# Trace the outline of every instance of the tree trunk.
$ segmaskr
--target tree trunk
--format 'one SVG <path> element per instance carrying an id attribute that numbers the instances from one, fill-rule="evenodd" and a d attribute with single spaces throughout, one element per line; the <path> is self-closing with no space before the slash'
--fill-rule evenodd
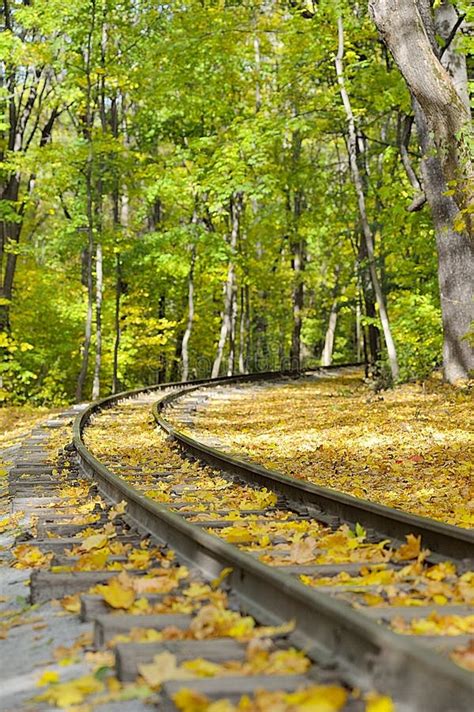
<path id="1" fill-rule="evenodd" d="M 216 355 L 212 368 L 211 377 L 218 377 L 223 356 L 226 341 L 231 328 L 235 275 L 235 264 L 234 264 L 240 226 L 240 217 L 242 209 L 242 195 L 239 193 L 231 197 L 230 208 L 231 230 L 229 243 L 230 249 L 230 253 L 227 277 L 224 289 L 224 302 L 220 332 Z"/>
<path id="2" fill-rule="evenodd" d="M 247 367 L 249 351 L 248 341 L 249 333 L 249 326 L 248 295 L 248 285 L 240 288 L 240 306 L 239 329 L 239 347 L 238 366 L 240 375 L 248 372 L 248 367 Z"/>
<path id="3" fill-rule="evenodd" d="M 10 305 L 12 297 L 14 278 L 16 268 L 17 254 L 17 247 L 20 237 L 21 225 L 20 223 L 4 219 L 0 224 L 0 331 L 10 332 Z M 10 177 L 0 199 L 16 204 L 18 199 L 20 186 L 20 177 L 18 173 Z"/>
<path id="4" fill-rule="evenodd" d="M 121 325 L 121 298 L 127 289 L 123 279 L 123 272 L 122 255 L 117 251 L 116 255 L 115 278 L 116 276 L 115 294 L 114 325 L 113 369 L 112 393 L 116 393 L 120 387 L 118 375 L 119 353 L 122 332 Z M 129 207 L 128 196 L 125 192 L 119 200 L 119 187 L 118 180 L 113 196 L 113 221 L 116 229 L 127 228 L 129 219 Z"/>
<path id="5" fill-rule="evenodd" d="M 236 346 L 236 328 L 238 307 L 237 300 L 237 288 L 234 280 L 232 294 L 230 314 L 229 335 L 229 347 L 228 362 L 227 375 L 230 376 L 234 374 L 235 368 Z"/>
<path id="6" fill-rule="evenodd" d="M 114 335 L 113 358 L 112 391 L 113 394 L 117 393 L 119 389 L 118 370 L 118 358 L 121 336 L 120 315 L 122 288 L 122 270 L 121 257 L 120 253 L 116 253 L 115 278 L 115 297 L 114 320 Z"/>
<path id="7" fill-rule="evenodd" d="M 355 336 L 356 357 L 356 361 L 360 362 L 362 358 L 363 346 L 362 342 L 361 323 L 361 318 L 360 299 L 358 295 L 356 306 Z"/>
<path id="8" fill-rule="evenodd" d="M 425 192 L 433 216 L 438 254 L 438 271 L 444 336 L 443 361 L 445 378 L 450 382 L 468 378 L 474 367 L 474 351 L 466 339 L 474 317 L 474 243 L 472 225 L 472 215 L 468 212 L 474 201 L 474 183 L 467 145 L 470 134 L 470 113 L 466 105 L 465 88 L 465 63 L 458 54 L 454 63 L 447 49 L 443 57 L 447 70 L 440 60 L 441 53 L 435 39 L 435 30 L 431 9 L 413 0 L 370 0 L 370 9 L 375 22 L 398 66 L 412 94 L 416 122 L 423 156 L 422 173 Z M 443 3 L 438 20 L 438 31 L 446 33 L 446 21 L 453 17 L 451 7 L 446 8 Z M 456 73 L 456 81 L 451 77 L 448 70 Z"/>
<path id="9" fill-rule="evenodd" d="M 303 282 L 304 260 L 305 259 L 302 239 L 293 241 L 292 250 L 293 287 L 292 292 L 292 332 L 290 352 L 290 368 L 298 370 L 301 364 L 301 342 L 302 314 L 304 299 L 304 286 Z"/>
<path id="10" fill-rule="evenodd" d="M 419 104 L 433 141 L 433 145 L 447 183 L 453 182 L 454 197 L 459 209 L 467 209 L 474 204 L 474 183 L 469 144 L 472 135 L 470 112 L 447 70 L 441 63 L 435 37 L 435 31 L 430 4 L 425 0 L 370 0 L 369 7 L 375 23 L 394 58 L 414 98 Z"/>
<path id="11" fill-rule="evenodd" d="M 363 312 L 368 319 L 368 325 L 363 327 L 364 347 L 364 357 L 366 365 L 366 377 L 378 375 L 380 354 L 380 331 L 376 322 L 377 314 L 375 296 L 368 263 L 368 255 L 366 242 L 363 234 L 360 234 L 359 247 L 357 262 L 359 271 L 360 287 L 362 299 Z"/>
<path id="12" fill-rule="evenodd" d="M 329 316 L 328 325 L 325 336 L 325 341 L 321 358 L 321 366 L 330 366 L 332 362 L 332 358 L 334 343 L 337 320 L 338 312 L 338 299 L 335 298 L 332 304 Z"/>
<path id="13" fill-rule="evenodd" d="M 292 256 L 293 285 L 292 290 L 292 329 L 290 351 L 290 369 L 299 370 L 301 365 L 301 342 L 302 316 L 304 301 L 304 287 L 303 276 L 306 258 L 306 247 L 305 242 L 299 231 L 299 223 L 303 206 L 303 194 L 300 186 L 296 186 L 292 189 L 289 187 L 287 197 L 287 209 L 290 220 L 290 245 Z M 291 161 L 292 173 L 297 174 L 301 154 L 302 140 L 298 131 L 294 131 L 292 135 L 291 152 Z"/>
<path id="14" fill-rule="evenodd" d="M 391 374 L 394 381 L 398 380 L 399 374 L 398 361 L 382 290 L 376 269 L 373 238 L 372 233 L 367 216 L 363 186 L 357 161 L 357 138 L 354 118 L 350 101 L 345 85 L 343 61 L 344 51 L 344 34 L 342 18 L 338 17 L 338 50 L 335 62 L 336 70 L 341 96 L 348 122 L 348 146 L 351 171 L 358 202 L 359 211 L 368 258 L 370 274 L 379 310 L 380 319 L 384 336 Z"/>
<path id="15" fill-rule="evenodd" d="M 96 256 L 95 260 L 96 270 L 96 349 L 92 393 L 92 400 L 99 398 L 100 392 L 100 376 L 102 357 L 102 312 L 103 290 L 103 256 L 101 243 L 99 242 L 96 247 Z"/>
<path id="16" fill-rule="evenodd" d="M 434 19 L 435 29 L 436 35 L 440 36 L 446 44 L 441 50 L 440 55 L 441 62 L 448 72 L 459 97 L 463 103 L 468 114 L 470 115 L 470 106 L 466 57 L 458 51 L 456 32 L 463 27 L 463 17 L 459 17 L 455 8 L 448 0 L 444 0 L 436 9 Z M 437 51 L 437 46 L 433 48 Z"/>
<path id="17" fill-rule="evenodd" d="M 93 251 L 92 232 L 90 232 L 89 241 L 87 252 L 86 276 L 87 284 L 87 307 L 84 331 L 84 338 L 82 352 L 81 368 L 78 378 L 76 390 L 76 402 L 81 402 L 83 398 L 83 391 L 87 375 L 92 331 L 93 303 L 93 288 L 92 265 L 92 255 Z"/>
<path id="18" fill-rule="evenodd" d="M 269 352 L 268 337 L 268 323 L 265 310 L 268 294 L 265 289 L 258 289 L 257 294 L 257 300 L 253 304 L 251 319 L 252 327 L 250 331 L 252 344 L 252 354 L 251 371 L 269 370 L 268 363 Z M 265 258 L 265 253 L 262 243 L 257 239 L 256 243 L 255 254 L 256 260 L 262 263 Z M 253 198 L 251 202 L 253 212 L 255 216 L 258 214 L 258 202 Z M 247 306 L 250 320 L 250 303 L 248 299 Z"/>
<path id="19" fill-rule="evenodd" d="M 155 378 L 156 383 L 162 383 L 166 381 L 167 369 L 167 364 L 168 360 L 166 351 L 162 350 L 158 356 L 158 367 Z M 158 306 L 158 319 L 162 320 L 166 319 L 167 298 L 167 294 L 163 294 L 159 297 Z M 180 349 L 177 344 L 174 363 L 179 360 Z"/>
<path id="20" fill-rule="evenodd" d="M 95 0 L 92 0 L 91 7 L 90 25 L 88 29 L 86 53 L 86 107 L 85 124 L 83 133 L 88 145 L 88 151 L 85 168 L 86 208 L 88 241 L 87 254 L 87 309 L 85 322 L 84 339 L 82 351 L 82 361 L 76 389 L 76 402 L 82 401 L 85 382 L 87 377 L 92 330 L 93 306 L 93 285 L 92 262 L 94 250 L 94 216 L 93 193 L 93 167 L 94 159 L 92 139 L 93 114 L 91 70 L 92 56 L 92 41 L 96 18 L 96 7 Z"/>
<path id="21" fill-rule="evenodd" d="M 183 381 L 187 381 L 189 377 L 189 341 L 191 336 L 194 318 L 194 274 L 196 255 L 196 245 L 194 241 L 191 246 L 191 260 L 188 278 L 188 314 L 186 328 L 182 339 L 181 348 L 181 356 L 182 366 L 181 377 Z"/>

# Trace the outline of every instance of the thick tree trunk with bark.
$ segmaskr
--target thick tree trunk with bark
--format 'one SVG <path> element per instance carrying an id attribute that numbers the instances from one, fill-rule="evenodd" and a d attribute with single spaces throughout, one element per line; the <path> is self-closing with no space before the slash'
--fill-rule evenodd
<path id="1" fill-rule="evenodd" d="M 335 62 L 337 76 L 342 100 L 347 117 L 348 129 L 348 145 L 350 165 L 352 176 L 357 198 L 364 239 L 367 251 L 370 274 L 377 302 L 387 353 L 391 374 L 395 382 L 399 376 L 399 370 L 396 350 L 392 335 L 384 297 L 375 264 L 375 255 L 373 237 L 367 215 L 364 191 L 357 161 L 357 138 L 354 118 L 350 101 L 345 84 L 343 60 L 344 52 L 344 32 L 341 16 L 338 20 L 338 33 L 339 39 L 337 56 Z"/>
<path id="2" fill-rule="evenodd" d="M 455 181 L 455 197 L 459 208 L 467 208 L 474 203 L 474 191 L 472 163 L 469 150 L 470 113 L 464 101 L 459 94 L 451 76 L 441 62 L 436 49 L 435 30 L 429 2 L 425 0 L 370 0 L 369 5 L 375 23 L 394 58 L 414 98 L 419 104 L 428 125 L 447 182 Z"/>
<path id="3" fill-rule="evenodd" d="M 452 58 L 449 46 L 443 55 L 436 43 L 434 19 L 429 4 L 423 0 L 372 0 L 369 4 L 374 21 L 393 56 L 412 94 L 416 122 L 423 154 L 422 175 L 426 197 L 432 212 L 438 252 L 438 269 L 444 336 L 443 360 L 445 377 L 450 383 L 467 378 L 474 369 L 474 350 L 466 339 L 474 318 L 474 243 L 472 214 L 468 212 L 474 203 L 474 180 L 468 145 L 470 133 L 470 113 L 466 103 L 465 84 L 465 66 L 460 55 Z M 452 7 L 443 2 L 438 19 L 438 31 L 449 39 L 450 33 L 456 26 Z"/>

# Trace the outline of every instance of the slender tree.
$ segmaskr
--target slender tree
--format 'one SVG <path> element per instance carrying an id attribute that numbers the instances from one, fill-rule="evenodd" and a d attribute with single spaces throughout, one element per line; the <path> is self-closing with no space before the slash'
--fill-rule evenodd
<path id="1" fill-rule="evenodd" d="M 367 252 L 370 273 L 379 311 L 387 351 L 391 374 L 394 381 L 398 380 L 399 374 L 398 360 L 387 311 L 385 301 L 375 263 L 375 252 L 372 232 L 367 215 L 366 204 L 363 186 L 357 161 L 357 138 L 355 121 L 349 96 L 346 86 L 343 61 L 344 55 L 344 27 L 341 15 L 338 19 L 338 49 L 335 62 L 336 70 L 341 96 L 347 119 L 348 127 L 348 148 L 351 171 L 357 198 L 365 245 Z"/>

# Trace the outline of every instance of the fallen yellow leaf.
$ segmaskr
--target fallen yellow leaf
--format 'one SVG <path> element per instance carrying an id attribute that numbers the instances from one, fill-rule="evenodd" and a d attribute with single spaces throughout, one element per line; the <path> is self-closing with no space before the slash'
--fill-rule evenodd
<path id="1" fill-rule="evenodd" d="M 96 587 L 106 603 L 113 608 L 118 609 L 129 609 L 134 603 L 136 596 L 134 588 L 122 585 L 118 578 L 113 578 L 106 584 L 99 585 Z"/>
<path id="2" fill-rule="evenodd" d="M 43 672 L 36 684 L 37 687 L 43 687 L 52 683 L 55 683 L 59 681 L 59 675 L 57 671 L 50 671 L 46 670 L 48 671 Z"/>
<path id="3" fill-rule="evenodd" d="M 85 551 L 90 551 L 94 549 L 100 549 L 106 545 L 108 541 L 108 537 L 103 534 L 95 534 L 88 537 L 81 542 L 80 548 Z"/>

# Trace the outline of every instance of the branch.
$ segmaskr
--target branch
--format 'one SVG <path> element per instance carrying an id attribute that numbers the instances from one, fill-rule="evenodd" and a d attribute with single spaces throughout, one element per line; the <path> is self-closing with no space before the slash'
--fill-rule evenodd
<path id="1" fill-rule="evenodd" d="M 426 196 L 422 185 L 412 166 L 408 151 L 408 147 L 414 118 L 413 116 L 405 115 L 402 120 L 402 128 L 399 137 L 399 147 L 400 155 L 406 174 L 411 185 L 417 193 L 413 199 L 412 203 L 407 208 L 407 212 L 414 212 L 420 210 L 426 202 Z"/>
<path id="2" fill-rule="evenodd" d="M 444 54 L 450 46 L 456 35 L 457 31 L 463 22 L 466 16 L 466 13 L 462 13 L 458 18 L 445 42 L 445 45 L 441 49 L 439 57 L 441 60 Z"/>

